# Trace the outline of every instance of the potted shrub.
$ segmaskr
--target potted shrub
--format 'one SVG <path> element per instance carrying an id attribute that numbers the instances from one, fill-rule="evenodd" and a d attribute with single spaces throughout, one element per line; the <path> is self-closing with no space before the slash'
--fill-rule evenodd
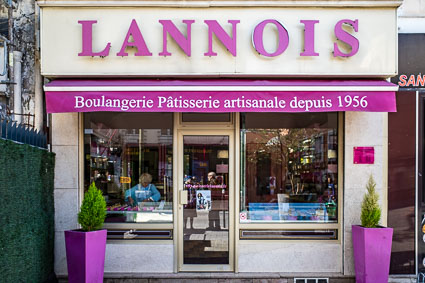
<path id="1" fill-rule="evenodd" d="M 78 221 L 82 228 L 78 230 L 65 231 L 65 237 L 67 261 L 68 273 L 68 279 L 70 283 L 75 282 L 103 282 L 104 266 L 106 242 L 107 230 L 98 230 L 102 228 L 106 214 L 106 204 L 101 191 L 97 189 L 94 182 L 93 182 L 85 194 L 80 211 L 78 215 Z"/>
<path id="2" fill-rule="evenodd" d="M 376 184 L 371 175 L 367 185 L 367 192 L 364 196 L 361 208 L 361 226 L 355 225 L 352 226 L 352 232 L 354 259 L 356 276 L 356 283 L 386 283 L 388 282 L 392 241 L 393 229 L 379 226 L 381 215 L 381 209 L 378 203 L 378 195 L 375 190 Z"/>

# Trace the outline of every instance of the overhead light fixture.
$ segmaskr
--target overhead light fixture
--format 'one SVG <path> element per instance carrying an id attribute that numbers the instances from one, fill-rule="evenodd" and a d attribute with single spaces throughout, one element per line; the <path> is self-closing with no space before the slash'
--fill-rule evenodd
<path id="1" fill-rule="evenodd" d="M 227 159 L 229 157 L 228 152 L 228 150 L 218 150 L 217 153 L 217 158 L 222 159 Z"/>

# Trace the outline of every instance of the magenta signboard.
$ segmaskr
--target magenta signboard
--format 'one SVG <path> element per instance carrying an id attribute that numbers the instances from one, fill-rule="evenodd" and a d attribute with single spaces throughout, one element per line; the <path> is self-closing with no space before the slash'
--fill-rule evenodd
<path id="1" fill-rule="evenodd" d="M 354 155 L 353 160 L 354 164 L 374 164 L 374 147 L 354 147 Z"/>
<path id="2" fill-rule="evenodd" d="M 83 112 L 106 111 L 131 112 L 315 112 L 348 111 L 391 112 L 396 111 L 394 93 L 381 94 L 370 92 L 252 92 L 132 92 L 117 92 L 46 92 L 47 113 L 66 112 Z"/>
<path id="3" fill-rule="evenodd" d="M 48 113 L 109 111 L 120 112 L 322 112 L 347 111 L 394 112 L 396 108 L 394 91 L 389 90 L 394 86 L 387 82 L 375 81 L 367 83 L 363 81 L 318 81 L 288 80 L 263 81 L 241 80 L 198 80 L 177 81 L 143 80 L 100 80 L 96 81 L 72 80 L 50 82 L 45 88 L 46 94 L 46 107 Z"/>

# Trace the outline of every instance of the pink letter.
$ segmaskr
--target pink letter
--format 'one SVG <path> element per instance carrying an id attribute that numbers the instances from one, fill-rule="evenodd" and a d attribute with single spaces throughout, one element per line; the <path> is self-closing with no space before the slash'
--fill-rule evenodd
<path id="1" fill-rule="evenodd" d="M 333 56 L 336 57 L 338 56 L 343 57 L 350 57 L 354 55 L 358 52 L 359 48 L 359 43 L 358 39 L 353 36 L 342 28 L 343 23 L 344 24 L 348 24 L 352 26 L 355 32 L 358 32 L 358 20 L 353 21 L 351 20 L 345 19 L 337 22 L 334 29 L 335 35 L 337 39 L 351 46 L 351 52 L 347 54 L 340 51 L 339 47 L 338 47 L 337 43 L 334 43 L 334 49 Z"/>
<path id="2" fill-rule="evenodd" d="M 398 85 L 403 87 L 407 85 L 406 84 L 407 76 L 403 74 L 404 75 L 400 75 L 399 78 L 400 82 L 399 80 Z"/>
<path id="3" fill-rule="evenodd" d="M 236 30 L 236 24 L 240 22 L 239 20 L 229 20 L 228 23 L 232 24 L 232 33 L 233 37 L 231 38 L 218 23 L 216 20 L 205 20 L 204 22 L 208 25 L 209 31 L 209 35 L 208 52 L 203 54 L 205 55 L 203 56 L 217 56 L 217 53 L 213 52 L 212 47 L 212 42 L 213 32 L 217 37 L 235 58 L 237 53 L 236 50 L 236 41 L 237 37 Z"/>
<path id="4" fill-rule="evenodd" d="M 318 20 L 301 20 L 300 22 L 304 24 L 305 25 L 304 36 L 304 52 L 299 54 L 301 55 L 299 56 L 319 56 L 319 53 L 314 52 L 314 33 L 315 35 L 314 29 L 314 25 L 320 21 Z"/>
<path id="5" fill-rule="evenodd" d="M 128 32 L 124 41 L 121 48 L 120 52 L 117 53 L 117 56 L 128 56 L 128 53 L 125 52 L 126 47 L 129 46 L 135 46 L 137 49 L 137 53 L 136 51 L 135 56 L 152 56 L 152 53 L 150 53 L 144 39 L 138 26 L 135 20 L 136 19 L 133 19 L 129 28 Z M 134 41 L 133 42 L 129 42 L 130 35 L 131 37 L 132 36 Z"/>
<path id="6" fill-rule="evenodd" d="M 94 53 L 92 50 L 92 25 L 98 22 L 94 20 L 92 21 L 78 21 L 78 23 L 82 25 L 82 52 L 77 55 L 80 56 L 108 56 L 111 45 L 112 44 L 108 43 L 104 50 L 100 52 Z"/>
<path id="7" fill-rule="evenodd" d="M 171 56 L 172 54 L 167 51 L 167 33 L 172 37 L 179 46 L 186 54 L 189 58 L 191 55 L 191 24 L 196 21 L 192 20 L 183 20 L 182 22 L 187 25 L 187 38 L 178 30 L 171 20 L 158 20 L 163 26 L 163 51 L 158 55 L 163 56 Z"/>
<path id="8" fill-rule="evenodd" d="M 253 38 L 254 48 L 262 55 L 268 57 L 272 57 L 277 56 L 283 53 L 287 48 L 289 44 L 289 38 L 288 33 L 284 27 L 281 23 L 273 19 L 269 19 L 262 22 L 257 25 L 254 30 L 253 34 Z M 265 26 L 270 23 L 274 24 L 278 31 L 278 47 L 274 53 L 269 53 L 265 50 L 263 40 L 263 34 Z"/>

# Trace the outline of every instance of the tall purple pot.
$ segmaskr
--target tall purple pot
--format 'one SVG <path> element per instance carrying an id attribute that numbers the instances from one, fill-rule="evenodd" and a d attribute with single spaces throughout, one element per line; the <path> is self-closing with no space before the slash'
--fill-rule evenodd
<path id="1" fill-rule="evenodd" d="M 365 228 L 361 226 L 353 225 L 352 228 L 352 233 L 354 256 L 356 279 L 356 283 L 388 283 L 389 272 L 391 252 L 393 229 L 384 227 L 380 228 Z"/>
<path id="2" fill-rule="evenodd" d="M 107 230 L 100 230 L 88 232 L 73 230 L 71 231 L 65 231 L 65 237 L 67 261 L 68 273 L 68 279 L 69 283 L 77 283 L 88 282 L 92 283 L 103 282 L 106 242 Z"/>

